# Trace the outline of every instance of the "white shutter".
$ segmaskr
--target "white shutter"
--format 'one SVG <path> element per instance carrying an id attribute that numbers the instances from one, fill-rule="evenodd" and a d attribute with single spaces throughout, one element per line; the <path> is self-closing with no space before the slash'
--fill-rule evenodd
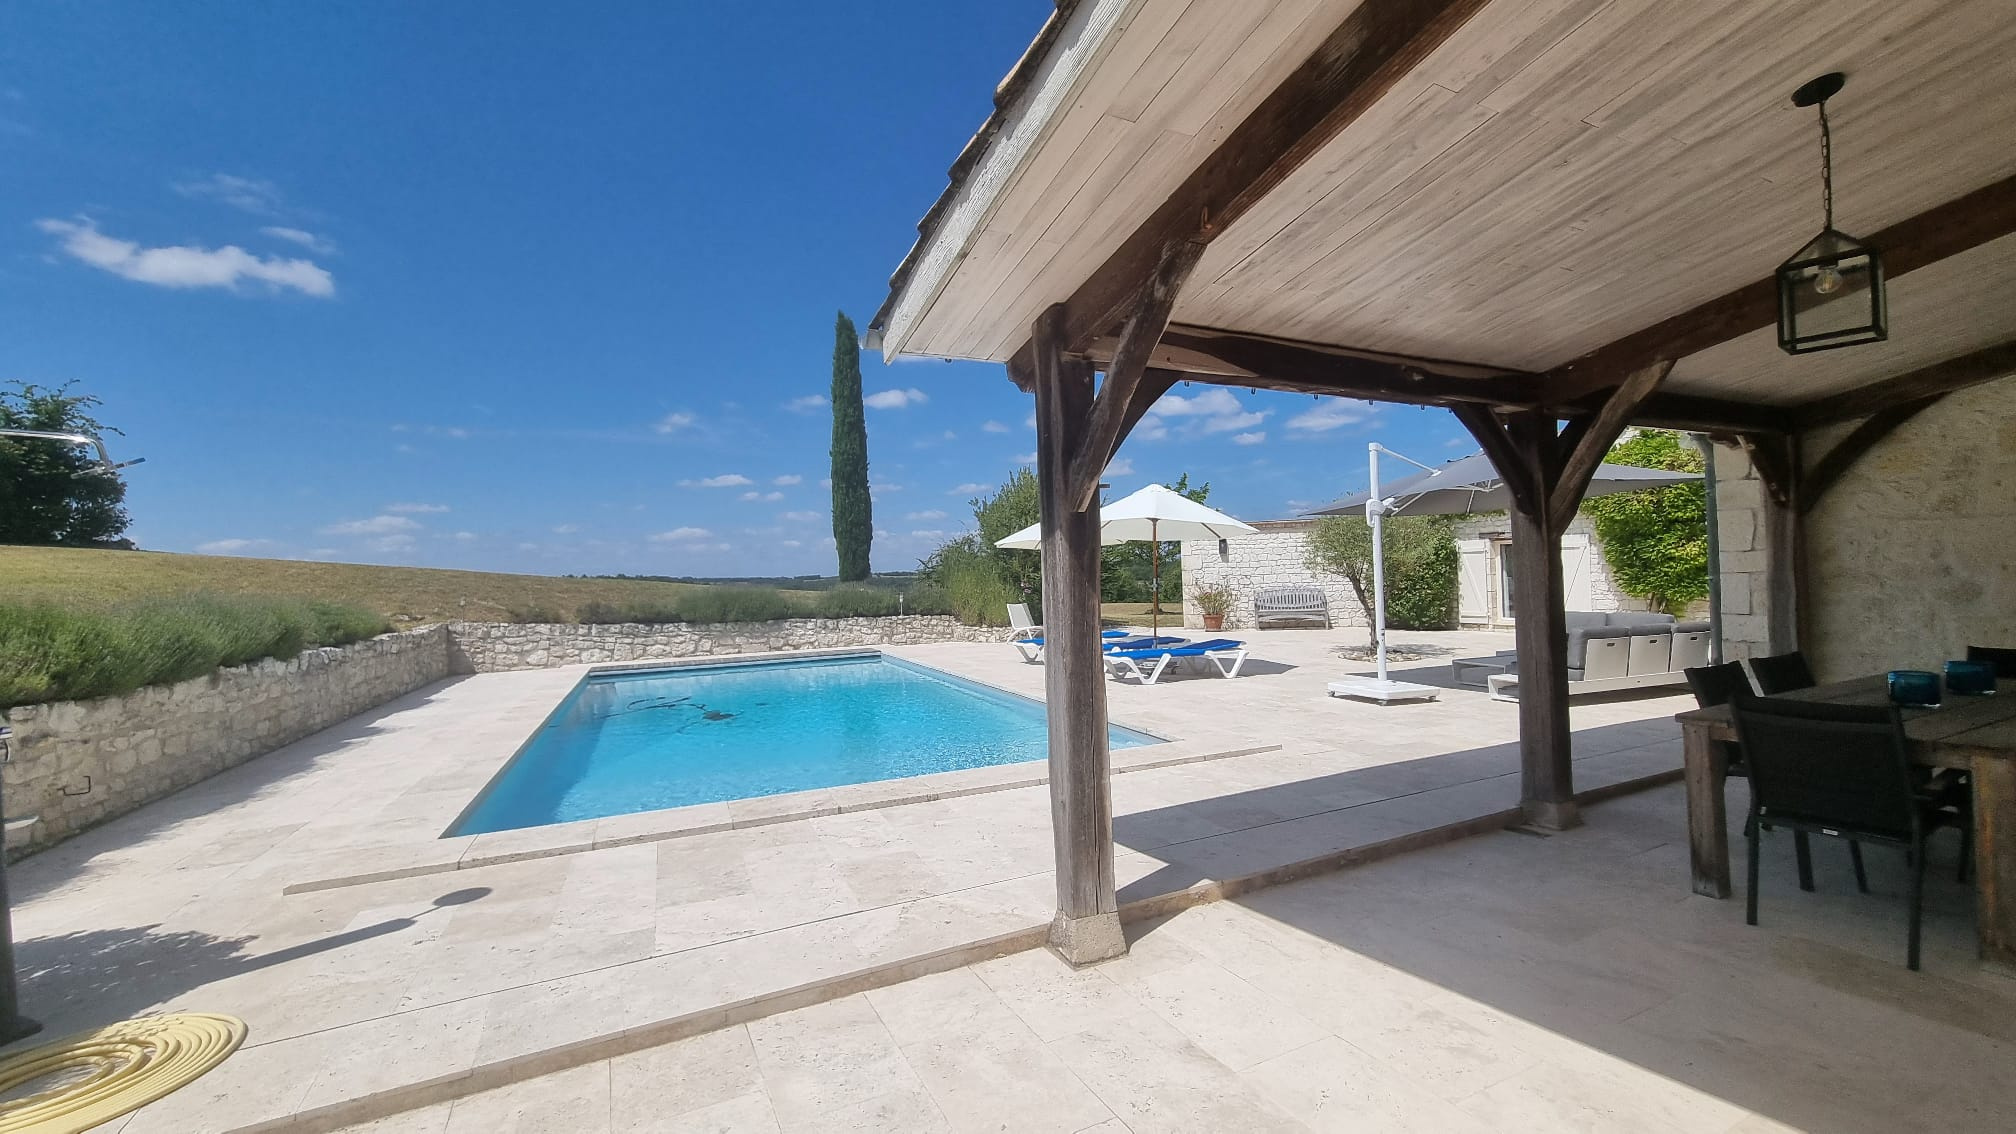
<path id="1" fill-rule="evenodd" d="M 1489 543 L 1482 539 L 1457 540 L 1459 555 L 1459 621 L 1481 623 L 1489 621 L 1488 583 L 1489 569 Z"/>
<path id="2" fill-rule="evenodd" d="M 1576 533 L 1563 535 L 1560 552 L 1564 581 L 1564 609 L 1571 611 L 1588 611 L 1592 609 L 1591 578 L 1592 574 L 1590 558 L 1592 554 L 1590 537 L 1586 534 Z"/>

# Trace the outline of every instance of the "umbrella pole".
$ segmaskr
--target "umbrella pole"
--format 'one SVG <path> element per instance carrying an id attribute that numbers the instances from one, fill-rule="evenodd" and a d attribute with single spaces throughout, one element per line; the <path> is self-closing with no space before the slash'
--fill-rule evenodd
<path id="1" fill-rule="evenodd" d="M 1366 512 L 1371 534 L 1374 593 L 1374 621 L 1378 679 L 1382 682 L 1388 681 L 1388 667 L 1383 554 L 1383 503 L 1380 498 L 1378 463 L 1379 445 L 1375 442 L 1368 446 L 1370 477 L 1370 496 L 1366 505 Z"/>
<path id="2" fill-rule="evenodd" d="M 1159 636 L 1159 541 L 1155 538 L 1159 531 L 1159 520 L 1151 517 L 1151 636 Z"/>

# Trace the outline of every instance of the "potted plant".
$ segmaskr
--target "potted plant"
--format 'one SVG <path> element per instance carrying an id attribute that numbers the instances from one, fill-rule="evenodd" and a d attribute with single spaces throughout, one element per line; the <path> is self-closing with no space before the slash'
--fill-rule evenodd
<path id="1" fill-rule="evenodd" d="M 1222 629 L 1225 619 L 1237 597 L 1236 592 L 1225 586 L 1201 586 L 1193 591 L 1192 597 L 1202 616 L 1204 629 L 1214 631 Z"/>

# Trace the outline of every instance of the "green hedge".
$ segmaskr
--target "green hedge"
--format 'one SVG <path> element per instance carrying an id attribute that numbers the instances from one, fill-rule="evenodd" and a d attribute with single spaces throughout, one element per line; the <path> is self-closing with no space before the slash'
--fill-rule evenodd
<path id="1" fill-rule="evenodd" d="M 123 694 L 147 685 L 173 683 L 268 657 L 291 658 L 305 648 L 346 644 L 387 632 L 391 628 L 382 616 L 360 608 L 322 601 L 193 595 L 98 610 L 0 603 L 0 708 L 51 700 L 73 700 Z"/>
<path id="2" fill-rule="evenodd" d="M 592 624 L 738 623 L 800 618 L 882 617 L 903 614 L 953 614 L 953 604 L 942 588 L 922 583 L 901 593 L 885 587 L 851 584 L 796 597 L 772 588 L 726 585 L 697 589 L 672 601 L 652 600 L 625 602 L 591 601 L 583 604 L 570 620 L 547 608 L 528 608 L 512 611 L 513 620 L 529 623 L 574 622 Z"/>

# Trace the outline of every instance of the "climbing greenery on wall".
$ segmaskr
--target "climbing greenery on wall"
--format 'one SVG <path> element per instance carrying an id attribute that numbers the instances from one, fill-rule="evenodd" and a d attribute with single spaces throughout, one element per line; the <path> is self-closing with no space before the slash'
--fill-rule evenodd
<path id="1" fill-rule="evenodd" d="M 1640 491 L 1614 494 L 1583 502 L 1582 511 L 1591 518 L 1616 585 L 1627 594 L 1647 600 L 1656 610 L 1677 613 L 1708 595 L 1708 552 L 1705 486 L 1698 482 Z M 1605 459 L 1610 463 L 1699 473 L 1706 467 L 1702 454 L 1671 431 L 1643 430 L 1616 445 Z"/>

